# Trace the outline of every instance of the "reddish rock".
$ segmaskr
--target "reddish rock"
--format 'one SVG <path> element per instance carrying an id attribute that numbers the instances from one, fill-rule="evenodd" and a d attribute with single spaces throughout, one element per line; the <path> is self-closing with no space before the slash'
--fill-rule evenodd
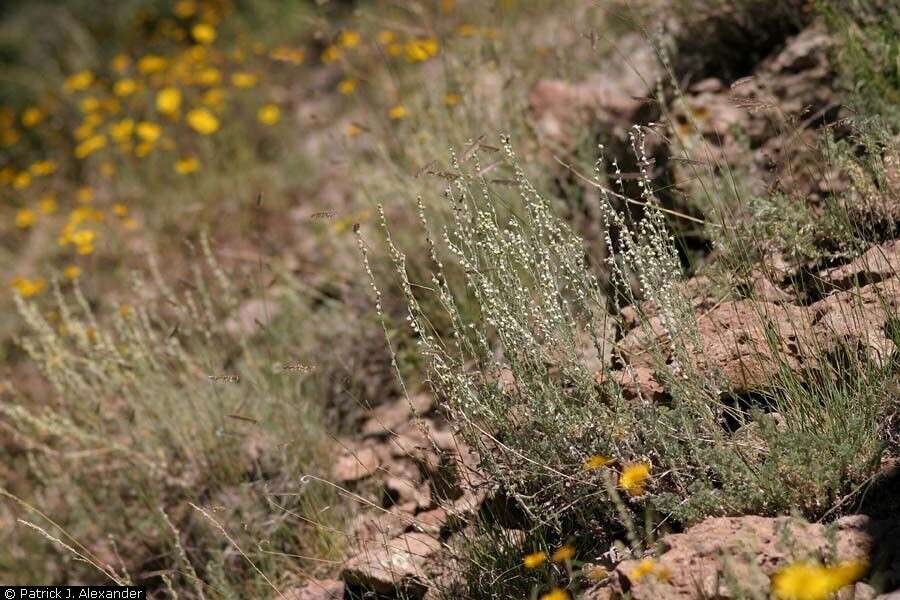
<path id="1" fill-rule="evenodd" d="M 613 381 L 621 388 L 624 399 L 644 399 L 654 401 L 662 400 L 665 396 L 665 391 L 663 387 L 654 377 L 653 372 L 649 367 L 639 365 L 633 367 L 629 366 L 619 371 L 614 371 L 609 374 L 609 379 Z M 599 372 L 597 380 L 599 384 L 604 382 L 603 373 Z"/>
<path id="2" fill-rule="evenodd" d="M 895 319 L 900 309 L 900 279 L 889 279 L 883 282 L 871 284 L 860 288 L 834 294 L 814 304 L 809 308 L 816 313 L 815 327 L 818 345 L 823 350 L 831 352 L 844 348 L 852 350 L 859 348 L 867 351 L 870 357 L 883 365 L 897 349 L 886 331 L 891 320 Z"/>
<path id="3" fill-rule="evenodd" d="M 396 477 L 391 477 L 386 480 L 385 485 L 387 492 L 397 499 L 397 504 L 412 503 L 413 508 L 424 508 L 429 506 L 431 502 L 431 498 L 430 489 L 427 483 L 423 484 L 413 480 Z"/>
<path id="4" fill-rule="evenodd" d="M 445 508 L 440 507 L 424 512 L 418 514 L 415 518 L 414 530 L 429 534 L 434 536 L 438 535 L 448 519 L 448 513 Z"/>
<path id="5" fill-rule="evenodd" d="M 393 507 L 385 512 L 376 511 L 372 512 L 361 512 L 356 518 L 351 526 L 352 535 L 356 542 L 363 545 L 374 543 L 382 543 L 399 535 L 414 524 L 415 520 L 410 513 L 404 511 L 398 507 Z"/>
<path id="6" fill-rule="evenodd" d="M 801 307 L 749 300 L 739 300 L 719 304 L 701 314 L 696 321 L 696 340 L 680 340 L 699 369 L 712 370 L 720 375 L 724 384 L 734 391 L 741 392 L 765 386 L 784 368 L 799 369 L 801 365 L 812 366 L 815 354 L 812 350 L 810 322 L 813 312 Z M 648 379 L 648 370 L 652 370 L 656 364 L 667 364 L 673 362 L 671 344 L 662 326 L 662 319 L 655 315 L 646 326 L 638 327 L 623 338 L 618 346 L 634 374 L 617 376 L 625 383 L 647 395 L 652 395 L 657 389 Z"/>
<path id="7" fill-rule="evenodd" d="M 342 573 L 342 578 L 346 583 L 360 586 L 366 589 L 385 594 L 394 594 L 401 593 L 414 597 L 421 597 L 426 591 L 428 578 L 425 567 L 429 560 L 441 547 L 440 542 L 426 533 L 412 532 L 400 536 L 384 544 L 373 543 L 363 549 L 361 553 L 345 563 Z"/>
<path id="8" fill-rule="evenodd" d="M 354 451 L 348 452 L 338 458 L 333 468 L 333 476 L 336 481 L 341 482 L 352 482 L 369 477 L 375 473 L 381 463 L 375 450 L 371 446 Z"/>
<path id="9" fill-rule="evenodd" d="M 822 279 L 842 289 L 847 289 L 858 285 L 879 282 L 885 279 L 900 276 L 900 240 L 894 240 L 883 244 L 872 247 L 859 257 L 847 264 L 836 268 L 822 271 L 819 275 Z"/>
<path id="10" fill-rule="evenodd" d="M 652 559 L 652 568 L 638 569 L 641 560 L 629 560 L 621 562 L 612 573 L 611 588 L 616 594 L 627 594 L 634 600 L 717 598 L 732 598 L 735 591 L 733 582 L 737 582 L 746 597 L 767 597 L 772 574 L 789 563 L 798 560 L 816 560 L 829 556 L 832 548 L 829 533 L 824 525 L 807 523 L 786 517 L 774 518 L 749 516 L 745 517 L 708 519 L 682 533 L 666 536 L 661 540 L 665 551 L 656 559 Z M 836 560 L 841 561 L 860 559 L 867 560 L 875 544 L 872 523 L 863 515 L 838 520 L 836 539 Z"/>
<path id="11" fill-rule="evenodd" d="M 380 435 L 391 432 L 406 424 L 416 416 L 428 413 L 432 409 L 433 400 L 430 394 L 421 393 L 408 398 L 402 398 L 384 405 L 379 406 L 369 411 L 368 417 L 362 426 L 362 433 L 366 435 Z"/>
<path id="12" fill-rule="evenodd" d="M 627 64 L 615 61 L 609 62 L 603 70 L 593 73 L 581 82 L 575 83 L 559 80 L 542 80 L 537 82 L 529 95 L 529 107 L 536 129 L 541 135 L 564 148 L 571 148 L 591 121 L 599 122 L 602 127 L 624 129 L 631 125 L 633 115 L 661 72 L 654 51 L 640 36 L 626 36 L 618 41 L 619 51 L 629 56 Z"/>

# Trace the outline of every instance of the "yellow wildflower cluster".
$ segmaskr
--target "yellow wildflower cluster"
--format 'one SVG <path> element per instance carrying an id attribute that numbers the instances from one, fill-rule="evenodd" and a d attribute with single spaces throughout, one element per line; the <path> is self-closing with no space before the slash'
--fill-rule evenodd
<path id="1" fill-rule="evenodd" d="M 56 238 L 56 266 L 70 280 L 81 276 L 84 265 L 63 262 L 95 254 L 116 224 L 125 232 L 139 228 L 124 202 L 114 200 L 135 187 L 119 184 L 117 173 L 150 178 L 187 176 L 200 172 L 206 163 L 201 155 L 212 150 L 204 138 L 220 135 L 231 126 L 258 130 L 278 124 L 283 119 L 283 107 L 260 88 L 264 82 L 261 72 L 289 76 L 287 69 L 304 62 L 304 50 L 283 44 L 270 49 L 259 43 L 230 35 L 225 17 L 231 9 L 228 0 L 176 0 L 171 7 L 171 13 L 151 22 L 153 51 L 114 54 L 107 64 L 78 69 L 63 78 L 58 89 L 19 107 L 0 106 L 0 144 L 5 152 L 0 164 L 0 196 L 11 209 L 6 220 L 21 239 L 47 227 L 52 227 L 51 239 Z M 24 297 L 33 297 L 45 289 L 41 278 L 17 277 L 11 285 Z M 360 34 L 348 30 L 339 37 L 340 48 L 349 49 L 361 44 Z M 55 216 L 66 203 L 70 206 L 65 218 Z M 44 148 L 45 155 L 35 156 L 35 148 Z M 65 138 L 73 140 L 70 146 L 63 146 Z M 32 139 L 40 140 L 39 144 L 21 142 Z"/>

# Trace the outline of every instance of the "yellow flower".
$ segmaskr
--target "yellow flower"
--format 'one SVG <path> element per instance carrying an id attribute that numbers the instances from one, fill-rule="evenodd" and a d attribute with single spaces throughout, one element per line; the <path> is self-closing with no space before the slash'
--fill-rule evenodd
<path id="1" fill-rule="evenodd" d="M 22 113 L 21 118 L 21 122 L 24 127 L 30 128 L 40 123 L 45 117 L 44 111 L 37 107 L 28 107 Z"/>
<path id="2" fill-rule="evenodd" d="M 111 208 L 114 214 L 119 217 L 125 217 L 128 212 L 128 208 L 125 204 L 119 203 L 114 203 Z"/>
<path id="3" fill-rule="evenodd" d="M 58 206 L 57 202 L 55 198 L 52 194 L 47 194 L 39 200 L 38 206 L 39 210 L 42 214 L 49 215 L 54 214 L 57 210 Z"/>
<path id="4" fill-rule="evenodd" d="M 161 127 L 155 123 L 146 121 L 142 121 L 136 125 L 135 131 L 138 137 L 145 142 L 151 143 L 151 144 L 157 141 L 161 135 Z"/>
<path id="5" fill-rule="evenodd" d="M 70 265 L 65 268 L 63 272 L 65 277 L 70 280 L 74 280 L 78 278 L 82 273 L 81 268 L 75 265 Z"/>
<path id="6" fill-rule="evenodd" d="M 86 90 L 94 81 L 94 76 L 92 72 L 88 70 L 83 70 L 68 77 L 65 81 L 63 86 L 65 91 L 70 92 Z"/>
<path id="7" fill-rule="evenodd" d="M 353 79 L 345 79 L 340 82 L 338 86 L 338 90 L 341 94 L 348 95 L 353 94 L 357 87 L 357 81 Z"/>
<path id="8" fill-rule="evenodd" d="M 404 47 L 404 51 L 406 59 L 411 62 L 421 62 L 427 60 L 429 57 L 425 49 L 416 41 L 410 41 Z"/>
<path id="9" fill-rule="evenodd" d="M 92 202 L 95 196 L 94 191 L 90 186 L 84 186 L 77 189 L 76 194 L 76 199 L 78 203 L 84 204 L 88 204 Z"/>
<path id="10" fill-rule="evenodd" d="M 347 30 L 342 32 L 339 37 L 338 41 L 339 45 L 345 48 L 352 48 L 357 47 L 359 43 L 361 38 L 359 33 L 351 30 Z"/>
<path id="11" fill-rule="evenodd" d="M 448 14 L 454 10 L 455 6 L 455 0 L 441 0 L 441 9 L 443 13 Z"/>
<path id="12" fill-rule="evenodd" d="M 199 133 L 205 135 L 209 135 L 215 132 L 219 129 L 219 120 L 208 110 L 203 108 L 199 108 L 190 111 L 187 115 L 187 121 L 190 127 Z"/>
<path id="13" fill-rule="evenodd" d="M 394 32 L 387 30 L 383 30 L 378 33 L 377 38 L 378 43 L 384 46 L 386 46 L 394 42 L 396 38 Z"/>
<path id="14" fill-rule="evenodd" d="M 460 25 L 457 29 L 457 34 L 463 37 L 469 37 L 474 36 L 477 32 L 477 28 L 471 24 L 465 23 Z"/>
<path id="15" fill-rule="evenodd" d="M 156 147 L 154 143 L 150 142 L 140 142 L 134 149 L 134 155 L 139 158 L 142 158 L 150 154 Z"/>
<path id="16" fill-rule="evenodd" d="M 29 168 L 30 173 L 37 177 L 48 175 L 56 171 L 57 167 L 56 163 L 50 159 L 33 163 Z"/>
<path id="17" fill-rule="evenodd" d="M 116 81 L 113 87 L 113 92 L 116 96 L 123 97 L 129 96 L 137 90 L 138 86 L 137 82 L 134 79 L 127 78 Z"/>
<path id="18" fill-rule="evenodd" d="M 651 574 L 664 573 L 666 580 L 668 571 L 664 568 L 657 566 L 656 561 L 650 558 L 647 558 L 640 561 L 638 565 L 631 570 L 628 574 L 629 579 L 635 582 Z"/>
<path id="19" fill-rule="evenodd" d="M 80 103 L 80 108 L 82 112 L 86 113 L 90 113 L 94 112 L 100 108 L 100 102 L 95 96 L 89 96 L 82 99 Z"/>
<path id="20" fill-rule="evenodd" d="M 198 43 L 206 45 L 212 44 L 216 38 L 217 34 L 216 29 L 211 25 L 207 23 L 199 23 L 194 25 L 191 31 L 193 37 Z"/>
<path id="21" fill-rule="evenodd" d="M 257 113 L 257 118 L 259 122 L 265 125 L 272 125 L 276 124 L 280 121 L 281 113 L 280 108 L 274 104 L 267 104 L 260 108 Z"/>
<path id="22" fill-rule="evenodd" d="M 133 218 L 127 218 L 123 223 L 123 228 L 127 230 L 134 230 L 138 228 L 138 222 Z"/>
<path id="23" fill-rule="evenodd" d="M 37 220 L 37 214 L 33 211 L 24 207 L 18 211 L 15 218 L 15 223 L 18 228 L 23 229 L 29 229 Z"/>
<path id="24" fill-rule="evenodd" d="M 175 172 L 181 175 L 184 175 L 196 172 L 200 169 L 200 162 L 194 157 L 183 157 L 175 162 L 173 167 Z"/>
<path id="25" fill-rule="evenodd" d="M 414 40 L 407 43 L 404 47 L 405 56 L 409 62 L 422 62 L 434 56 L 438 53 L 438 41 L 434 38 L 428 38 L 420 40 Z"/>
<path id="26" fill-rule="evenodd" d="M 619 486 L 633 497 L 641 496 L 645 493 L 647 481 L 650 473 L 650 465 L 646 463 L 637 463 L 625 467 L 622 472 L 619 479 Z"/>
<path id="27" fill-rule="evenodd" d="M 106 143 L 106 136 L 102 134 L 97 134 L 80 143 L 75 149 L 74 154 L 76 158 L 81 159 L 85 158 L 91 154 L 105 147 Z"/>
<path id="28" fill-rule="evenodd" d="M 121 73 L 125 71 L 130 66 L 131 60 L 127 55 L 123 54 L 117 54 L 111 61 L 110 65 L 115 72 Z"/>
<path id="29" fill-rule="evenodd" d="M 73 134 L 74 138 L 79 141 L 83 141 L 90 137 L 94 134 L 94 126 L 89 123 L 82 123 L 81 125 L 74 129 Z"/>
<path id="30" fill-rule="evenodd" d="M 586 460 L 583 464 L 583 469 L 588 470 L 595 470 L 603 467 L 613 462 L 613 459 L 609 457 L 600 455 L 593 455 Z"/>
<path id="31" fill-rule="evenodd" d="M 324 63 L 330 63 L 335 61 L 341 58 L 342 54 L 341 49 L 336 46 L 332 45 L 326 48 L 322 53 L 321 58 Z"/>
<path id="32" fill-rule="evenodd" d="M 554 587 L 551 591 L 540 596 L 540 600 L 570 600 L 571 596 L 564 588 Z"/>
<path id="33" fill-rule="evenodd" d="M 151 54 L 143 56 L 138 62 L 137 67 L 141 73 L 146 75 L 160 72 L 166 68 L 168 64 L 167 59 L 158 55 Z"/>
<path id="34" fill-rule="evenodd" d="M 536 568 L 542 565 L 548 559 L 547 552 L 539 551 L 527 555 L 524 557 L 523 562 L 525 568 L 532 569 Z"/>
<path id="35" fill-rule="evenodd" d="M 362 129 L 356 124 L 351 123 L 346 126 L 346 134 L 350 137 L 355 137 L 362 133 Z"/>
<path id="36" fill-rule="evenodd" d="M 87 229 L 74 232 L 71 236 L 71 242 L 77 246 L 78 253 L 84 255 L 89 254 L 93 252 L 93 244 L 96 239 L 97 235 L 96 231 Z"/>
<path id="37" fill-rule="evenodd" d="M 116 123 L 110 124 L 109 128 L 110 134 L 116 142 L 121 143 L 127 142 L 133 132 L 135 127 L 135 123 L 133 119 L 127 118 Z"/>
<path id="38" fill-rule="evenodd" d="M 221 80 L 221 73 L 218 69 L 211 67 L 202 70 L 197 74 L 196 79 L 197 83 L 207 86 L 217 85 Z"/>
<path id="39" fill-rule="evenodd" d="M 397 43 L 392 43 L 387 46 L 387 51 L 388 55 L 396 57 L 403 53 L 404 49 L 404 45 Z"/>
<path id="40" fill-rule="evenodd" d="M 24 298 L 28 298 L 37 295 L 45 288 L 46 284 L 45 279 L 39 278 L 33 280 L 21 277 L 14 277 L 11 282 L 12 287 Z"/>
<path id="41" fill-rule="evenodd" d="M 461 100 L 461 95 L 454 93 L 449 93 L 445 95 L 445 104 L 452 107 L 458 105 Z"/>
<path id="42" fill-rule="evenodd" d="M 865 573 L 867 569 L 866 563 L 862 561 L 849 561 L 828 567 L 813 563 L 804 562 L 791 564 L 777 572 L 772 579 L 772 592 L 777 600 L 825 600 L 842 588 L 860 579 Z"/>
<path id="43" fill-rule="evenodd" d="M 597 567 L 590 568 L 586 574 L 588 578 L 592 581 L 597 582 L 604 580 L 609 577 L 609 573 L 605 568 L 600 566 L 595 566 Z"/>
<path id="44" fill-rule="evenodd" d="M 258 77 L 256 74 L 248 72 L 237 72 L 231 75 L 231 81 L 234 86 L 240 88 L 250 88 L 255 86 L 258 82 Z"/>
<path id="45" fill-rule="evenodd" d="M 552 561 L 559 563 L 564 562 L 570 560 L 575 556 L 576 552 L 575 548 L 570 545 L 566 545 L 561 547 L 554 552 L 552 556 Z"/>
<path id="46" fill-rule="evenodd" d="M 25 189 L 31 186 L 32 181 L 32 177 L 27 171 L 23 171 L 18 173 L 13 180 L 13 189 Z"/>
<path id="47" fill-rule="evenodd" d="M 119 306 L 118 311 L 119 315 L 126 318 L 130 317 L 133 313 L 133 309 L 130 305 L 124 304 Z"/>
<path id="48" fill-rule="evenodd" d="M 398 120 L 402 119 L 406 117 L 408 113 L 407 109 L 402 105 L 397 105 L 391 108 L 390 107 L 388 114 L 390 118 L 394 120 Z"/>
<path id="49" fill-rule="evenodd" d="M 157 93 L 156 100 L 156 107 L 159 112 L 163 114 L 170 115 L 176 113 L 180 108 L 182 97 L 181 93 L 177 88 L 169 87 L 161 90 Z"/>

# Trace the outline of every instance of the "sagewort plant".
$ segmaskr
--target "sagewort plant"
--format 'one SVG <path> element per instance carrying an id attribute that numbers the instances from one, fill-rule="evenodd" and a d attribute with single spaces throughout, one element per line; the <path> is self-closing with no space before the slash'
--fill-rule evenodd
<path id="1" fill-rule="evenodd" d="M 654 525 L 637 535 L 632 520 L 640 514 L 657 523 L 686 524 L 710 515 L 775 514 L 798 508 L 808 516 L 822 516 L 871 474 L 879 454 L 877 416 L 884 405 L 887 373 L 864 354 L 847 363 L 834 363 L 833 352 L 810 341 L 809 363 L 822 368 L 798 368 L 783 353 L 785 331 L 772 327 L 764 308 L 755 306 L 763 348 L 746 360 L 775 363 L 774 376 L 760 388 L 766 400 L 764 407 L 735 405 L 729 383 L 707 356 L 696 325 L 701 317 L 685 290 L 686 276 L 666 220 L 667 213 L 652 189 L 643 148 L 644 129 L 634 128 L 631 137 L 641 173 L 640 197 L 628 199 L 641 210 L 625 212 L 624 192 L 605 187 L 600 160 L 594 184 L 602 190 L 600 213 L 606 231 L 606 263 L 589 264 L 584 243 L 555 213 L 550 202 L 531 185 L 507 138 L 503 140 L 504 162 L 515 184 L 483 177 L 477 150 L 451 160 L 452 181 L 442 194 L 453 219 L 439 234 L 432 234 L 422 200 L 417 204 L 434 268 L 428 281 L 410 281 L 405 253 L 395 245 L 383 216 L 387 244 L 409 309 L 408 320 L 422 355 L 430 366 L 430 382 L 462 436 L 480 452 L 482 467 L 535 526 L 561 534 L 591 528 L 601 540 L 627 534 L 635 551 L 647 547 Z M 617 336 L 623 329 L 618 312 L 624 305 L 634 305 L 653 363 L 653 375 L 665 390 L 664 399 L 626 397 L 615 374 L 630 368 L 618 355 Z M 802 459 L 804 447 L 834 453 L 834 462 L 812 465 Z M 444 316 L 423 311 L 427 294 L 437 298 Z M 463 299 L 478 306 L 475 312 L 459 310 Z M 785 480 L 802 481 L 800 487 L 785 489 Z M 609 178 L 619 179 L 613 162 Z M 642 310 L 652 304 L 653 318 Z M 810 424 L 821 424 L 814 435 Z"/>

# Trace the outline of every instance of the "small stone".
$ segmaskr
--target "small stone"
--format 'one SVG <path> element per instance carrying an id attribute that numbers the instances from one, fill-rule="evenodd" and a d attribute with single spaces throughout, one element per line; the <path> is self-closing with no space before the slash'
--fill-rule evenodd
<path id="1" fill-rule="evenodd" d="M 425 583 L 427 576 L 424 570 L 429 558 L 442 547 L 440 542 L 428 534 L 417 532 L 412 532 L 400 536 L 385 544 L 372 544 L 346 563 L 342 572 L 342 578 L 346 583 L 360 586 L 368 590 L 384 594 L 405 594 L 410 597 L 421 598 L 427 589 Z"/>
<path id="2" fill-rule="evenodd" d="M 351 482 L 363 479 L 369 477 L 376 472 L 380 464 L 378 456 L 374 449 L 366 447 L 354 452 L 342 455 L 337 461 L 333 469 L 333 476 L 337 482 Z"/>

